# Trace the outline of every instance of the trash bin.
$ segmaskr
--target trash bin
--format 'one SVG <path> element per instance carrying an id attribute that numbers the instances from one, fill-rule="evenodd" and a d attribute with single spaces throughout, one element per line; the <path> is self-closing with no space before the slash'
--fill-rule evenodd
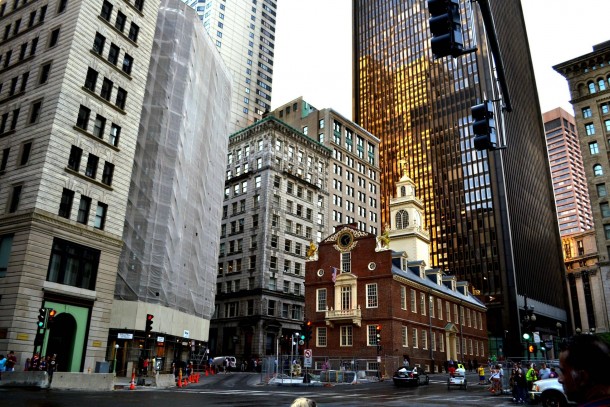
<path id="1" fill-rule="evenodd" d="M 107 361 L 97 361 L 95 367 L 95 373 L 109 373 L 109 369 L 110 363 Z"/>

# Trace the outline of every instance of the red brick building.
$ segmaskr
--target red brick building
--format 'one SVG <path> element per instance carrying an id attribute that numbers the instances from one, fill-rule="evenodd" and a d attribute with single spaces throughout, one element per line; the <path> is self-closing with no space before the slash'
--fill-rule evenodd
<path id="1" fill-rule="evenodd" d="M 315 253 L 311 252 L 306 267 L 305 290 L 305 318 L 312 321 L 313 331 L 310 347 L 314 354 L 336 359 L 361 359 L 374 360 L 379 356 L 392 356 L 401 362 L 406 358 L 411 365 L 419 364 L 430 369 L 433 360 L 435 372 L 449 360 L 472 361 L 487 361 L 487 338 L 486 307 L 472 294 L 468 282 L 456 281 L 455 277 L 443 274 L 441 270 L 427 268 L 427 234 L 421 226 L 421 202 L 415 198 L 415 187 L 409 178 L 403 177 L 397 185 L 397 197 L 391 200 L 392 224 L 383 236 L 377 237 L 357 229 L 355 225 L 345 225 L 321 242 Z M 378 350 L 377 331 L 378 325 L 381 329 Z M 410 260 L 415 255 L 422 258 Z"/>

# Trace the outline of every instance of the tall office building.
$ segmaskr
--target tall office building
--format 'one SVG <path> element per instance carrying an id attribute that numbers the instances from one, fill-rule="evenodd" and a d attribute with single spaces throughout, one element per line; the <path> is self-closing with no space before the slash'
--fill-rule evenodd
<path id="1" fill-rule="evenodd" d="M 585 232 L 593 227 L 593 221 L 579 141 L 573 116 L 561 108 L 556 108 L 543 114 L 543 119 L 546 136 L 548 153 L 558 218 L 560 232 L 562 236 L 580 232 Z"/>
<path id="2" fill-rule="evenodd" d="M 378 235 L 383 233 L 380 221 L 380 210 L 379 195 L 380 191 L 379 172 L 379 139 L 364 129 L 331 108 L 318 110 L 300 97 L 276 108 L 271 114 L 303 133 L 332 149 L 332 155 L 329 170 L 329 190 L 332 195 L 326 208 L 325 216 L 331 227 L 324 231 L 322 235 L 316 236 L 317 240 L 334 232 L 334 226 L 356 223 L 359 230 Z"/>
<path id="3" fill-rule="evenodd" d="M 574 109 L 577 129 L 591 203 L 599 263 L 602 276 L 600 280 L 605 297 L 606 316 L 610 314 L 610 285 L 607 281 L 610 277 L 610 207 L 607 188 L 610 183 L 610 164 L 608 160 L 609 149 L 607 142 L 610 131 L 610 76 L 610 40 L 594 46 L 591 52 L 561 63 L 553 67 L 558 72 L 566 78 L 572 98 L 571 102 Z"/>
<path id="4" fill-rule="evenodd" d="M 318 110 L 299 97 L 279 107 L 261 122 L 231 136 L 229 150 L 217 286 L 216 314 L 210 334 L 211 349 L 214 354 L 235 354 L 238 358 L 277 354 L 276 339 L 288 337 L 299 331 L 303 320 L 305 265 L 312 242 L 316 244 L 342 224 L 348 222 L 363 231 L 375 234 L 381 233 L 378 221 L 379 196 L 378 139 L 331 108 Z M 290 353 L 289 342 L 282 341 L 279 348 L 282 353 Z"/>
<path id="5" fill-rule="evenodd" d="M 30 357 L 35 349 L 45 354 L 56 353 L 59 370 L 76 372 L 96 369 L 95 362 L 107 359 L 106 347 L 117 268 L 123 243 L 123 232 L 131 174 L 159 4 L 159 0 L 94 0 L 83 1 L 47 0 L 0 2 L 0 21 L 5 30 L 1 44 L 0 99 L 0 287 L 2 294 L 0 309 L 0 342 L 3 349 L 14 349 L 20 362 Z M 38 315 L 41 308 L 57 311 L 52 324 L 45 330 L 38 329 Z"/>
<path id="6" fill-rule="evenodd" d="M 178 0 L 161 0 L 139 130 L 128 199 L 128 207 L 123 235 L 124 245 L 120 259 L 109 333 L 109 349 L 119 346 L 117 370 L 129 374 L 129 363 L 137 362 L 139 357 L 151 358 L 162 361 L 161 369 L 168 369 L 173 360 L 201 360 L 205 355 L 210 321 L 213 314 L 221 215 L 227 146 L 228 111 L 231 98 L 231 79 L 230 74 L 193 10 Z M 145 330 L 148 315 L 153 315 L 151 333 Z"/>
<path id="7" fill-rule="evenodd" d="M 181 0 L 196 9 L 204 26 L 231 72 L 233 80 L 233 94 L 231 108 L 231 121 L 228 135 L 240 130 L 261 119 L 264 113 L 271 109 L 271 103 L 277 0 L 237 0 L 228 2 L 224 0 Z"/>
<path id="8" fill-rule="evenodd" d="M 478 51 L 455 58 L 434 59 L 430 47 L 429 14 L 426 1 L 393 2 L 386 0 L 353 0 L 354 72 L 354 121 L 381 139 L 380 150 L 382 222 L 387 223 L 389 198 L 393 195 L 395 184 L 404 170 L 417 185 L 418 197 L 425 203 L 426 223 L 430 228 L 432 265 L 470 282 L 487 305 L 491 348 L 496 354 L 515 355 L 521 352 L 521 321 L 524 305 L 533 306 L 538 317 L 534 328 L 542 333 L 554 333 L 556 321 L 566 322 L 565 295 L 556 294 L 566 292 L 561 250 L 541 116 L 520 2 L 516 0 L 490 1 L 512 103 L 513 111 L 496 120 L 499 132 L 506 134 L 507 150 L 478 152 L 474 149 L 470 110 L 473 105 L 500 97 L 481 15 L 477 5 L 467 1 L 460 1 L 465 46 L 478 44 Z"/>

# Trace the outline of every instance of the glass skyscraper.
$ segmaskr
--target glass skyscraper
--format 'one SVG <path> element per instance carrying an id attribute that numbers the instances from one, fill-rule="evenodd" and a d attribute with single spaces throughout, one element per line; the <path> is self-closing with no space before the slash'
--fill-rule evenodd
<path id="1" fill-rule="evenodd" d="M 425 204 L 425 224 L 429 228 L 431 240 L 430 264 L 469 282 L 488 307 L 488 328 L 506 356 L 520 353 L 521 314 L 526 300 L 538 317 L 535 329 L 543 334 L 554 332 L 556 321 L 566 321 L 564 269 L 542 122 L 521 6 L 518 0 L 489 1 L 504 62 L 513 111 L 496 118 L 499 134 L 505 133 L 508 149 L 482 153 L 474 149 L 469 108 L 485 100 L 498 100 L 501 96 L 494 76 L 495 70 L 478 6 L 467 1 L 460 1 L 465 46 L 478 46 L 478 51 L 456 58 L 434 60 L 430 47 L 429 14 L 426 0 L 353 0 L 354 72 L 354 121 L 381 139 L 380 150 L 382 224 L 389 223 L 388 203 L 404 169 L 417 185 L 418 196 Z M 496 102 L 496 113 L 500 113 L 500 105 Z"/>

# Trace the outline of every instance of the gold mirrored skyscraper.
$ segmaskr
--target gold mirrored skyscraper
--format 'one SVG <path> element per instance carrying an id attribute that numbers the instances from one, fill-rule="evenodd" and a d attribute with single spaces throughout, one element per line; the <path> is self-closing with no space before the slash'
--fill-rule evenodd
<path id="1" fill-rule="evenodd" d="M 526 296 L 539 318 L 536 328 L 541 334 L 552 333 L 557 321 L 566 321 L 565 288 L 561 250 L 540 111 L 520 2 L 516 0 L 490 1 L 514 110 L 495 120 L 498 126 L 503 125 L 509 148 L 501 152 L 479 152 L 474 149 L 471 126 L 470 107 L 487 99 L 499 99 L 499 93 L 493 75 L 493 65 L 477 4 L 461 1 L 461 11 L 465 45 L 478 45 L 478 51 L 455 59 L 434 60 L 429 45 L 428 9 L 426 0 L 353 0 L 354 46 L 354 120 L 380 139 L 380 162 L 382 193 L 382 223 L 387 223 L 389 198 L 393 195 L 394 186 L 404 169 L 417 185 L 418 196 L 424 203 L 431 240 L 431 265 L 471 282 L 489 308 L 489 330 L 505 354 L 517 354 L 521 327 L 519 323 Z"/>

